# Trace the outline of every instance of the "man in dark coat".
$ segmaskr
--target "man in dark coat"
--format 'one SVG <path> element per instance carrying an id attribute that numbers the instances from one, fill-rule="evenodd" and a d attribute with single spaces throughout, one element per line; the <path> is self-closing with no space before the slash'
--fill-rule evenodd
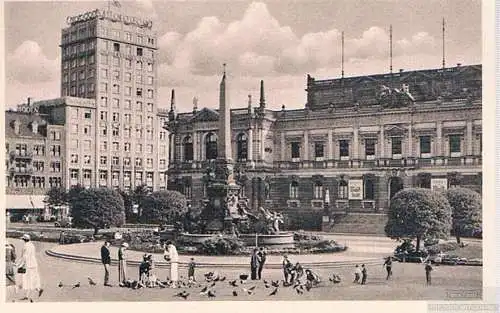
<path id="1" fill-rule="evenodd" d="M 105 241 L 105 242 L 101 248 L 101 260 L 104 266 L 105 273 L 104 278 L 104 286 L 107 286 L 112 287 L 109 283 L 109 271 L 111 260 L 110 253 L 109 249 L 110 243 L 109 241 Z"/>
<path id="2" fill-rule="evenodd" d="M 426 281 L 427 285 L 431 285 L 431 272 L 433 269 L 430 261 L 427 261 L 425 265 L 426 279 Z"/>
<path id="3" fill-rule="evenodd" d="M 252 280 L 256 280 L 257 278 L 257 274 L 260 263 L 258 252 L 258 250 L 256 249 L 254 249 L 251 258 L 251 278 Z"/>
<path id="4" fill-rule="evenodd" d="M 387 275 L 386 280 L 388 280 L 392 275 L 392 257 L 390 256 L 388 257 L 387 257 L 384 263 L 385 268 L 386 266 Z"/>
<path id="5" fill-rule="evenodd" d="M 364 285 L 366 284 L 367 274 L 367 270 L 364 264 L 362 264 L 362 279 L 361 284 Z"/>
<path id="6" fill-rule="evenodd" d="M 261 247 L 258 253 L 259 259 L 258 275 L 257 276 L 260 281 L 261 278 L 262 272 L 264 265 L 266 261 L 266 253 L 263 247 Z"/>

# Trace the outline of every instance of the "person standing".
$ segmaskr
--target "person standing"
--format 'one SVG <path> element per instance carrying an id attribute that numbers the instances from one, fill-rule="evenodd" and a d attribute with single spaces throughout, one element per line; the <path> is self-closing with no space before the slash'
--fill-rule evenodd
<path id="1" fill-rule="evenodd" d="M 427 285 L 431 285 L 431 273 L 433 269 L 430 261 L 427 261 L 425 264 L 426 282 Z"/>
<path id="2" fill-rule="evenodd" d="M 361 275 L 362 273 L 360 268 L 358 264 L 356 264 L 354 274 L 354 279 L 353 283 L 360 283 Z"/>
<path id="3" fill-rule="evenodd" d="M 195 271 L 196 263 L 194 262 L 194 258 L 191 258 L 188 267 L 188 278 L 189 282 L 196 282 L 195 275 Z"/>
<path id="4" fill-rule="evenodd" d="M 293 265 L 290 260 L 289 260 L 287 255 L 284 255 L 282 263 L 283 269 L 284 279 L 284 281 L 287 285 L 289 282 L 289 276 L 292 269 Z"/>
<path id="5" fill-rule="evenodd" d="M 120 287 L 122 287 L 126 285 L 127 277 L 127 273 L 126 275 L 127 270 L 127 266 L 126 262 L 127 262 L 126 254 L 126 250 L 129 246 L 127 242 L 123 243 L 122 244 L 118 251 L 118 274 Z"/>
<path id="6" fill-rule="evenodd" d="M 170 262 L 170 279 L 172 282 L 172 288 L 177 288 L 178 274 L 178 255 L 177 250 L 175 246 L 171 241 L 167 241 L 166 248 L 164 252 L 164 256 L 165 260 Z"/>
<path id="7" fill-rule="evenodd" d="M 21 238 L 24 242 L 22 254 L 17 265 L 20 276 L 21 282 L 21 287 L 23 291 L 26 291 L 26 296 L 21 300 L 28 300 L 33 301 L 31 297 L 31 292 L 36 291 L 38 292 L 38 297 L 40 297 L 44 291 L 41 287 L 41 283 L 40 276 L 38 270 L 38 264 L 36 258 L 36 253 L 35 248 L 33 244 L 30 240 L 30 235 L 24 234 Z"/>
<path id="8" fill-rule="evenodd" d="M 251 280 L 256 280 L 257 278 L 257 273 L 260 263 L 258 251 L 259 250 L 255 248 L 251 256 L 251 260 L 250 264 L 251 268 Z"/>
<path id="9" fill-rule="evenodd" d="M 104 286 L 106 286 L 110 287 L 113 286 L 109 284 L 109 273 L 111 261 L 110 252 L 109 250 L 110 242 L 106 240 L 101 248 L 101 260 L 103 264 L 104 268 Z"/>
<path id="10" fill-rule="evenodd" d="M 362 275 L 362 279 L 361 284 L 364 285 L 366 284 L 367 274 L 367 270 L 364 263 L 363 265 L 362 263 L 362 267 L 361 271 Z"/>
<path id="11" fill-rule="evenodd" d="M 15 271 L 16 253 L 14 245 L 10 244 L 5 244 L 6 252 L 6 286 L 7 290 L 11 289 L 13 288 L 17 294 L 17 287 L 15 278 Z"/>
<path id="12" fill-rule="evenodd" d="M 262 275 L 262 271 L 266 261 L 266 252 L 263 247 L 261 247 L 258 254 L 259 256 L 259 264 L 257 276 L 260 281 Z"/>
<path id="13" fill-rule="evenodd" d="M 383 266 L 385 266 L 387 273 L 386 281 L 387 280 L 392 276 L 392 257 L 390 256 L 388 257 L 387 257 L 385 261 Z"/>

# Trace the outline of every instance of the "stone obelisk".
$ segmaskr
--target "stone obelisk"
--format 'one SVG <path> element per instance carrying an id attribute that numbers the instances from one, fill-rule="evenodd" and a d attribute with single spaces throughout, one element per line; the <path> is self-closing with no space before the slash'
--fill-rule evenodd
<path id="1" fill-rule="evenodd" d="M 232 158 L 231 138 L 230 107 L 228 89 L 228 81 L 226 71 L 226 66 L 224 63 L 224 71 L 222 79 L 220 83 L 219 104 L 219 125 L 217 143 L 217 159 L 215 163 L 215 179 L 209 184 L 207 189 L 209 200 L 208 208 L 211 213 L 213 222 L 217 220 L 222 223 L 221 227 L 225 229 L 230 229 L 233 220 L 232 216 L 236 207 L 240 187 L 234 182 L 233 169 L 234 166 Z"/>

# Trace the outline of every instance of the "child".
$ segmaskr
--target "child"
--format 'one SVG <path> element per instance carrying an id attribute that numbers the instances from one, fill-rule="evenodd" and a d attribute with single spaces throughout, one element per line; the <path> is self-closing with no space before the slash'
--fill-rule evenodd
<path id="1" fill-rule="evenodd" d="M 352 282 L 357 283 L 361 282 L 360 281 L 361 275 L 362 274 L 358 264 L 356 264 L 354 274 L 355 278 L 354 276 L 354 281 Z"/>
<path id="2" fill-rule="evenodd" d="M 195 276 L 195 269 L 196 265 L 194 261 L 194 258 L 191 258 L 188 267 L 188 279 L 190 283 L 196 281 Z"/>

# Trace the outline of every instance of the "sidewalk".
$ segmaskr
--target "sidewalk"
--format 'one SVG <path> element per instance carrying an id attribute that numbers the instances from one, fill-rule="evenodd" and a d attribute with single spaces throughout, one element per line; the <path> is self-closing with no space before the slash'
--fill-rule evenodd
<path id="1" fill-rule="evenodd" d="M 360 252 L 345 252 L 322 254 L 288 255 L 292 262 L 299 262 L 305 266 L 324 267 L 338 267 L 351 266 L 358 263 L 380 263 L 383 256 L 387 254 L 386 249 L 380 249 L 383 251 L 371 251 L 362 256 Z M 52 248 L 46 251 L 47 255 L 70 260 L 96 263 L 100 263 L 100 249 L 103 242 L 91 242 L 87 243 L 64 245 L 56 245 Z M 191 257 L 193 257 L 198 267 L 248 267 L 250 260 L 248 256 L 214 256 L 192 255 L 179 255 L 179 267 L 185 267 L 189 262 Z M 128 265 L 138 265 L 142 260 L 143 252 L 127 250 Z M 266 263 L 268 268 L 281 268 L 282 264 L 282 256 L 276 255 L 268 255 Z M 169 264 L 163 259 L 163 255 L 157 253 L 153 255 L 156 267 L 165 267 Z M 112 263 L 116 263 L 116 259 L 118 251 L 118 247 L 110 247 L 112 259 Z"/>

